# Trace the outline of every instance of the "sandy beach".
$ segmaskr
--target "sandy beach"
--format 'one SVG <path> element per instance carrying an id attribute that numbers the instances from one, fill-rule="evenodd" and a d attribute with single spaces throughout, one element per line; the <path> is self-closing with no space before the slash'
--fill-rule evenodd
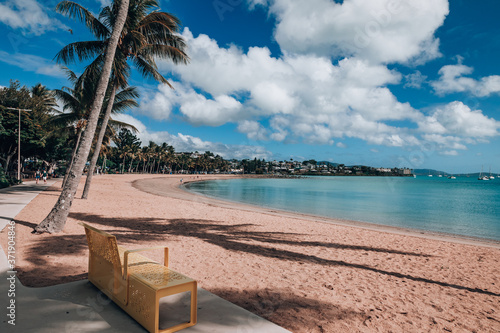
<path id="1" fill-rule="evenodd" d="M 83 229 L 77 222 L 84 222 L 116 235 L 119 244 L 132 249 L 166 244 L 170 249 L 170 267 L 198 280 L 199 286 L 279 325 L 294 332 L 500 332 L 500 244 L 392 229 L 302 215 L 219 201 L 192 194 L 178 188 L 182 177 L 184 182 L 213 178 L 212 176 L 106 175 L 94 177 L 88 201 L 80 199 L 83 182 L 72 207 L 66 227 L 62 233 L 37 235 L 31 234 L 32 229 L 48 214 L 60 194 L 60 182 L 40 194 L 16 217 L 17 261 L 18 277 L 25 286 L 39 287 L 86 279 L 88 251 Z M 4 231 L 0 236 L 1 245 L 5 248 L 6 235 Z M 161 253 L 151 253 L 152 259 L 161 260 Z"/>

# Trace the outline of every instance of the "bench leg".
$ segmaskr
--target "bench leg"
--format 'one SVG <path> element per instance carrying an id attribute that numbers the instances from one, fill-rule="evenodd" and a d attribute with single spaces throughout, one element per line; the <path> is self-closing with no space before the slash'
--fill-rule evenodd
<path id="1" fill-rule="evenodd" d="M 129 303 L 122 308 L 126 311 L 147 330 L 152 333 L 172 333 L 188 327 L 194 326 L 197 321 L 197 282 L 193 281 L 164 289 L 156 290 L 143 283 L 132 275 L 129 278 Z M 181 293 L 190 291 L 190 321 L 186 322 L 161 330 L 159 328 L 159 302 L 161 298 Z"/>
<path id="2" fill-rule="evenodd" d="M 193 326 L 197 323 L 197 283 L 198 282 L 194 281 L 188 284 L 183 285 L 169 289 L 164 290 L 157 293 L 156 305 L 156 310 L 158 313 L 155 326 L 156 330 L 155 332 L 162 333 L 171 333 L 176 332 L 185 328 Z M 172 295 L 186 291 L 190 291 L 190 297 L 191 301 L 190 308 L 190 321 L 186 323 L 182 323 L 159 331 L 159 302 L 160 298 Z"/>
<path id="3" fill-rule="evenodd" d="M 191 318 L 190 322 L 191 326 L 195 325 L 197 322 L 197 283 L 195 280 L 192 284 L 191 295 L 191 309 L 190 318 Z"/>

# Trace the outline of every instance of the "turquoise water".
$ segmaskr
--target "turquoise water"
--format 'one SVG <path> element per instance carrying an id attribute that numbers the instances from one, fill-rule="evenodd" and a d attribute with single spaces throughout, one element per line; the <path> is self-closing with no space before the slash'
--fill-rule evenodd
<path id="1" fill-rule="evenodd" d="M 481 181 L 474 178 L 462 178 L 452 179 L 433 177 L 404 178 L 400 177 L 307 177 L 298 179 L 239 179 L 208 181 L 188 184 L 188 189 L 204 195 L 271 208 L 336 218 L 400 227 L 491 239 L 500 241 L 500 179 Z"/>

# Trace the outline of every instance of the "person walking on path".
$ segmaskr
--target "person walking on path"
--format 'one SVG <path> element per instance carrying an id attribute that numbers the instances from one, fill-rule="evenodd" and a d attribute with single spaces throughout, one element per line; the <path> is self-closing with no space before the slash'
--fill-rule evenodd
<path id="1" fill-rule="evenodd" d="M 43 173 L 43 177 L 44 183 L 47 183 L 47 172 L 44 168 Z"/>
<path id="2" fill-rule="evenodd" d="M 37 169 L 36 173 L 35 171 L 36 184 L 38 184 L 40 179 L 41 174 L 39 169 Z"/>

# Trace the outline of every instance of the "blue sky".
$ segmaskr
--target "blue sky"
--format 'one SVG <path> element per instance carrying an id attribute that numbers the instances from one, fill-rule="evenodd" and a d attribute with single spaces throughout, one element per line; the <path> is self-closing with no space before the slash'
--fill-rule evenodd
<path id="1" fill-rule="evenodd" d="M 176 90 L 143 79 L 134 72 L 131 83 L 141 90 L 140 107 L 118 117 L 135 125 L 144 144 L 150 140 L 169 143 L 179 151 L 211 151 L 227 158 L 263 158 L 267 160 L 310 159 L 385 167 L 431 168 L 451 172 L 477 172 L 483 167 L 500 173 L 500 67 L 497 62 L 500 52 L 500 27 L 497 16 L 500 11 L 500 2 L 493 0 L 473 2 L 462 0 L 368 0 L 161 0 L 161 9 L 179 16 L 183 24 L 182 34 L 188 43 L 189 65 L 175 66 L 165 61 L 157 61 L 161 73 L 169 78 Z M 73 41 L 92 39 L 81 23 L 69 20 L 53 10 L 58 1 L 24 0 L 6 0 L 0 6 L 0 86 L 8 86 L 10 79 L 18 79 L 23 85 L 32 86 L 39 82 L 53 89 L 68 85 L 66 77 L 52 58 L 63 46 Z M 107 0 L 82 0 L 78 2 L 97 14 Z M 81 71 L 82 63 L 69 66 L 76 72 Z"/>

